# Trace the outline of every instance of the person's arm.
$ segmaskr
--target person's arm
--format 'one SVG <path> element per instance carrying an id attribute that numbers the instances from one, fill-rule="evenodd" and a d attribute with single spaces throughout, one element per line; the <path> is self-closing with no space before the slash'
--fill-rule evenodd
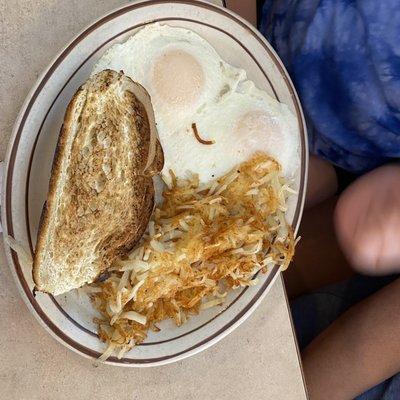
<path id="1" fill-rule="evenodd" d="M 256 0 L 227 0 L 225 1 L 227 8 L 235 12 L 241 16 L 255 26 L 256 26 L 257 22 L 257 11 Z"/>
<path id="2" fill-rule="evenodd" d="M 314 340 L 305 350 L 303 354 L 303 363 L 306 379 L 311 400 L 349 400 L 400 371 L 400 279 L 397 280 L 365 300 L 352 307 Z"/>
<path id="3" fill-rule="evenodd" d="M 306 208 L 310 208 L 333 196 L 337 192 L 338 185 L 336 173 L 334 167 L 326 161 L 314 155 L 310 155 L 309 162 L 308 182 L 305 205 Z"/>

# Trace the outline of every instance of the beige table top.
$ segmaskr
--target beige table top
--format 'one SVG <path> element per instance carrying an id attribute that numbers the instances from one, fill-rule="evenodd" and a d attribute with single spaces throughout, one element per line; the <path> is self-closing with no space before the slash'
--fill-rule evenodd
<path id="1" fill-rule="evenodd" d="M 281 277 L 276 283 L 255 313 L 233 333 L 211 348 L 189 359 L 163 367 L 147 369 L 129 369 L 106 366 L 94 367 L 91 362 L 70 351 L 54 340 L 41 328 L 22 301 L 9 271 L 2 246 L 0 246 L 0 345 L 2 352 L 0 367 L 0 398 L 14 400 L 77 399 L 152 399 L 162 395 L 162 400 L 195 399 L 252 399 L 297 400 L 306 399 L 302 376 Z M 94 19 L 125 2 L 116 0 L 0 0 L 0 158 L 4 157 L 8 139 L 17 113 L 36 78 L 67 41 Z"/>

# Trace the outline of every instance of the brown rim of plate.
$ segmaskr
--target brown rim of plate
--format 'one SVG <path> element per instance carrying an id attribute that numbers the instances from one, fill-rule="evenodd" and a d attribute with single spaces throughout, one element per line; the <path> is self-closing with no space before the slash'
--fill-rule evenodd
<path id="1" fill-rule="evenodd" d="M 151 5 L 165 3 L 164 1 L 149 0 L 142 3 L 128 5 L 107 15 L 91 25 L 71 42 L 49 68 L 45 75 L 37 86 L 22 116 L 13 141 L 7 168 L 5 202 L 5 209 L 8 233 L 13 237 L 12 206 L 12 179 L 18 146 L 27 117 L 36 99 L 46 83 L 59 65 L 77 44 L 101 25 L 121 15 L 136 9 Z M 197 0 L 187 1 L 178 0 L 176 3 L 195 5 L 224 15 L 248 30 L 265 49 L 280 72 L 291 95 L 294 100 L 297 118 L 300 124 L 301 154 L 301 179 L 299 193 L 299 199 L 293 220 L 294 229 L 297 230 L 302 209 L 302 201 L 304 194 L 306 163 L 306 151 L 305 128 L 300 105 L 297 98 L 296 93 L 282 65 L 263 39 L 258 36 L 252 27 L 234 15 L 214 5 L 201 2 Z M 124 364 L 149 364 L 171 359 L 192 351 L 202 346 L 208 342 L 216 338 L 242 318 L 260 297 L 280 269 L 275 265 L 264 283 L 252 299 L 234 318 L 213 334 L 185 350 L 167 356 L 145 359 L 138 359 L 109 357 L 109 362 Z M 52 332 L 69 346 L 90 357 L 99 358 L 100 353 L 78 343 L 61 331 L 49 318 L 38 304 L 24 278 L 16 253 L 11 250 L 11 254 L 18 280 L 31 305 L 41 320 Z M 156 20 L 161 22 L 167 20 L 185 20 L 206 25 L 207 24 L 182 18 L 170 18 Z M 37 135 L 32 151 L 29 166 L 29 170 L 33 159 L 34 149 L 38 139 Z M 65 87 L 76 72 L 77 69 L 64 85 L 59 94 Z M 213 26 L 207 26 L 218 29 L 233 38 L 231 34 Z M 132 27 L 116 35 L 118 36 L 130 30 L 136 29 Z M 250 51 L 239 42 L 251 57 Z M 102 46 L 115 38 L 108 39 Z M 79 69 L 87 60 L 87 59 L 77 68 Z M 48 109 L 46 116 L 54 103 Z M 27 189 L 29 186 L 29 180 L 27 180 Z M 45 124 L 43 120 L 41 127 Z M 30 245 L 32 250 L 31 238 Z"/>

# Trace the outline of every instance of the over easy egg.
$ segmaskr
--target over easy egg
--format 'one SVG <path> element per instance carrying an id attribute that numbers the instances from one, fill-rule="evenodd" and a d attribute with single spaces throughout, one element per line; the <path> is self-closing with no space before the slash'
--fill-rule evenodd
<path id="1" fill-rule="evenodd" d="M 201 181 L 205 183 L 226 173 L 236 165 L 248 159 L 257 151 L 265 152 L 279 161 L 286 176 L 291 176 L 299 166 L 297 121 L 286 105 L 280 103 L 256 88 L 250 81 L 245 81 L 237 91 L 193 116 L 193 120 L 201 140 L 211 144 L 203 144 L 196 137 L 192 127 L 188 126 L 173 133 L 164 134 L 165 171 L 171 169 L 185 175 L 193 171 L 198 173 Z"/>
<path id="2" fill-rule="evenodd" d="M 233 67 L 223 61 L 209 43 L 192 31 L 186 29 L 157 24 L 151 24 L 142 29 L 123 43 L 112 46 L 95 66 L 93 73 L 106 69 L 122 70 L 134 80 L 140 83 L 147 89 L 151 96 L 160 135 L 161 138 L 164 132 L 174 131 L 190 122 L 193 114 L 203 106 L 217 101 L 221 96 L 235 90 L 238 83 L 244 76 L 244 71 Z"/>

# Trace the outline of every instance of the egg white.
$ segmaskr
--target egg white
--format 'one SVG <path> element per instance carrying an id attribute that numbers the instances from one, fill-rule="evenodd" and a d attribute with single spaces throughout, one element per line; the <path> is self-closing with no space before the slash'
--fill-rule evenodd
<path id="1" fill-rule="evenodd" d="M 214 142 L 214 144 L 202 144 L 196 138 L 192 129 L 189 125 L 182 129 L 163 137 L 165 157 L 165 164 L 163 172 L 165 179 L 169 181 L 168 171 L 172 169 L 177 176 L 187 177 L 193 172 L 198 173 L 201 182 L 205 183 L 226 173 L 240 163 L 245 161 L 258 151 L 264 152 L 279 161 L 286 176 L 292 177 L 299 165 L 299 150 L 297 121 L 287 106 L 275 100 L 264 92 L 256 88 L 252 82 L 246 81 L 240 89 L 221 99 L 218 103 L 204 109 L 193 117 L 200 137 L 205 140 Z"/>
<path id="2" fill-rule="evenodd" d="M 122 70 L 126 74 L 146 88 L 151 96 L 159 132 L 161 138 L 167 132 L 174 131 L 189 123 L 193 114 L 206 105 L 214 103 L 225 95 L 236 90 L 237 84 L 245 77 L 245 72 L 224 62 L 210 44 L 191 30 L 154 23 L 143 28 L 123 43 L 114 45 L 102 56 L 94 68 L 93 73 L 106 69 Z"/>

